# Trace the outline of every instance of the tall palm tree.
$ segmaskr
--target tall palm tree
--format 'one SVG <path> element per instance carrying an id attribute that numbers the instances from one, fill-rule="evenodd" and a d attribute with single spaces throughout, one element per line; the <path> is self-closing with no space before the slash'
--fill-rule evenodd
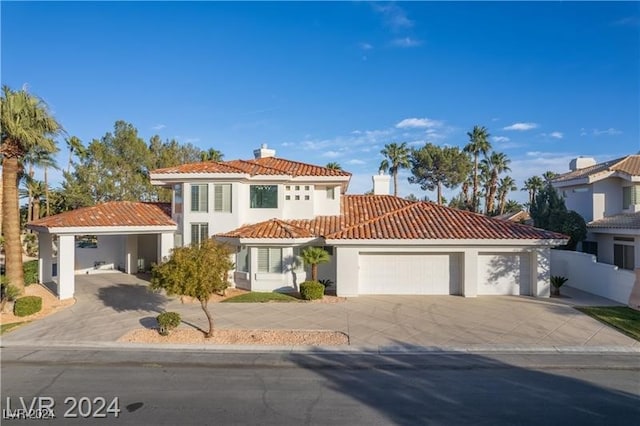
<path id="1" fill-rule="evenodd" d="M 20 190 L 19 193 L 22 196 L 29 196 L 30 198 L 27 217 L 26 220 L 28 222 L 39 219 L 41 215 L 40 212 L 40 206 L 41 198 L 46 195 L 45 183 L 43 182 L 25 175 L 24 177 L 26 190 Z"/>
<path id="2" fill-rule="evenodd" d="M 478 194 L 478 182 L 479 160 L 480 154 L 486 155 L 491 148 L 491 144 L 489 140 L 489 133 L 485 127 L 477 125 L 473 127 L 472 131 L 467 133 L 470 142 L 464 147 L 464 151 L 470 153 L 473 157 L 474 161 L 473 178 L 472 207 L 472 211 L 477 212 L 478 210 L 479 199 Z"/>
<path id="3" fill-rule="evenodd" d="M 489 170 L 490 175 L 487 187 L 487 192 L 485 195 L 485 214 L 491 214 L 494 210 L 494 202 L 497 192 L 499 175 L 504 172 L 511 170 L 508 165 L 511 161 L 504 153 L 492 152 L 490 156 L 482 160 L 483 164 L 486 164 Z"/>
<path id="4" fill-rule="evenodd" d="M 548 183 L 553 179 L 558 176 L 558 174 L 552 171 L 547 171 L 542 174 L 542 177 L 546 183 Z"/>
<path id="5" fill-rule="evenodd" d="M 498 188 L 498 211 L 500 215 L 504 214 L 508 195 L 512 191 L 518 190 L 514 179 L 509 176 L 505 176 L 500 180 Z"/>
<path id="6" fill-rule="evenodd" d="M 336 162 L 329 162 L 325 167 L 329 169 L 336 170 L 342 170 L 342 168 L 340 164 Z"/>
<path id="7" fill-rule="evenodd" d="M 68 160 L 67 173 L 70 173 L 70 170 L 72 163 L 73 156 L 83 157 L 86 153 L 86 149 L 83 144 L 81 140 L 75 136 L 71 136 L 70 138 L 65 139 L 66 144 L 69 149 L 69 156 Z"/>
<path id="8" fill-rule="evenodd" d="M 330 262 L 330 256 L 327 251 L 320 247 L 309 247 L 302 251 L 301 256 L 303 261 L 305 265 L 311 265 L 311 277 L 312 281 L 318 281 L 318 264 Z"/>
<path id="9" fill-rule="evenodd" d="M 21 170 L 20 164 L 27 153 L 35 149 L 39 149 L 54 153 L 56 148 L 55 143 L 49 138 L 63 131 L 60 124 L 51 116 L 47 106 L 41 99 L 28 93 L 24 90 L 14 91 L 3 85 L 0 103 L 0 118 L 1 138 L 0 153 L 2 157 L 3 179 L 2 185 L 4 194 L 2 210 L 4 226 L 6 265 L 6 274 L 9 282 L 20 290 L 24 290 L 24 281 L 22 261 L 22 247 L 20 239 L 20 225 L 18 195 L 18 176 Z"/>
<path id="10" fill-rule="evenodd" d="M 514 200 L 508 200 L 505 204 L 505 212 L 517 212 L 522 210 L 524 208 L 521 204 Z"/>
<path id="11" fill-rule="evenodd" d="M 386 144 L 384 148 L 379 152 L 385 157 L 380 165 L 379 170 L 384 172 L 389 171 L 393 177 L 394 183 L 394 196 L 397 196 L 398 192 L 398 185 L 397 178 L 399 169 L 404 168 L 410 168 L 410 150 L 408 147 L 406 141 L 398 145 L 397 143 Z"/>
<path id="12" fill-rule="evenodd" d="M 224 154 L 220 151 L 213 148 L 210 148 L 210 149 L 206 151 L 202 151 L 201 156 L 201 160 L 202 162 L 211 161 L 218 162 L 223 160 Z"/>
<path id="13" fill-rule="evenodd" d="M 544 188 L 544 181 L 538 176 L 533 176 L 524 181 L 524 187 L 521 189 L 528 191 L 529 197 L 529 206 L 532 206 L 535 201 L 536 196 L 538 191 Z"/>

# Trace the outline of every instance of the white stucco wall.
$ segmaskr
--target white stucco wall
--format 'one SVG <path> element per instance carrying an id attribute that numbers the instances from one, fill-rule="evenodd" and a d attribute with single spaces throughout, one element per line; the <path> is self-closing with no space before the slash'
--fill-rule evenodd
<path id="1" fill-rule="evenodd" d="M 569 279 L 565 285 L 622 303 L 627 305 L 635 280 L 635 275 L 633 271 L 622 270 L 613 265 L 596 262 L 596 258 L 590 254 L 559 250 L 551 250 L 551 275 L 563 276 Z"/>
<path id="2" fill-rule="evenodd" d="M 593 220 L 597 220 L 606 216 L 610 216 L 622 213 L 622 185 L 624 181 L 619 178 L 609 178 L 594 183 L 593 186 L 594 199 L 593 216 Z"/>
<path id="3" fill-rule="evenodd" d="M 340 202 L 342 195 L 340 186 L 331 184 L 332 185 L 315 185 L 314 194 L 313 198 L 314 202 L 313 206 L 315 215 L 340 215 Z M 334 188 L 334 199 L 327 198 L 327 188 Z"/>
<path id="4" fill-rule="evenodd" d="M 75 273 L 79 274 L 96 273 L 108 271 L 121 270 L 125 268 L 123 250 L 126 240 L 126 236 L 112 235 L 106 235 L 102 236 L 97 236 L 97 248 L 82 248 L 76 247 L 75 252 Z M 102 263 L 102 265 L 96 267 L 96 262 Z"/>
<path id="5" fill-rule="evenodd" d="M 563 188 L 560 191 L 564 198 L 567 209 L 575 211 L 578 213 L 588 222 L 593 220 L 594 201 L 594 197 L 600 196 L 597 194 L 593 194 L 591 185 L 580 185 L 578 186 L 574 186 Z"/>

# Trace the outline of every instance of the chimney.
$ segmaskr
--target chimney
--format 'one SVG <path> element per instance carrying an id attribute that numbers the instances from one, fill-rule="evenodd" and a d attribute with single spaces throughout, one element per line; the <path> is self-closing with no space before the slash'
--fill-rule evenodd
<path id="1" fill-rule="evenodd" d="M 379 174 L 372 177 L 373 181 L 373 195 L 389 195 L 390 191 L 390 181 L 391 177 L 389 175 L 385 175 L 381 170 Z"/>
<path id="2" fill-rule="evenodd" d="M 272 149 L 268 149 L 267 144 L 262 144 L 260 148 L 253 151 L 254 156 L 256 159 L 260 158 L 275 157 L 276 150 Z"/>
<path id="3" fill-rule="evenodd" d="M 596 160 L 594 158 L 590 157 L 581 157 L 583 156 L 576 158 L 571 160 L 569 166 L 571 171 L 575 171 L 578 170 L 595 165 L 596 164 Z"/>

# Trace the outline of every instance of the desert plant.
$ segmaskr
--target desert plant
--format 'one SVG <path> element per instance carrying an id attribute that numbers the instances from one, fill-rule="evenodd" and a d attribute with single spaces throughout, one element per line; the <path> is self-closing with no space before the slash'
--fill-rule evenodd
<path id="1" fill-rule="evenodd" d="M 26 316 L 32 315 L 38 312 L 42 309 L 42 298 L 37 296 L 27 296 L 16 299 L 14 305 L 14 315 L 21 317 Z"/>
<path id="2" fill-rule="evenodd" d="M 13 301 L 20 295 L 20 291 L 17 287 L 12 285 L 7 282 L 6 277 L 2 277 L 2 281 L 0 284 L 0 312 L 3 312 L 7 302 Z"/>
<path id="3" fill-rule="evenodd" d="M 181 321 L 181 317 L 179 313 L 175 312 L 163 312 L 156 317 L 159 327 L 159 334 L 164 336 L 169 335 L 170 331 L 178 327 Z"/>
<path id="4" fill-rule="evenodd" d="M 306 281 L 300 284 L 300 294 L 303 299 L 308 300 L 314 300 L 323 298 L 325 286 L 320 283 L 316 281 Z"/>
<path id="5" fill-rule="evenodd" d="M 327 294 L 327 289 L 333 285 L 335 283 L 330 279 L 322 279 L 317 281 L 325 287 L 324 294 Z"/>
<path id="6" fill-rule="evenodd" d="M 311 280 L 317 283 L 318 268 L 318 264 L 325 263 L 329 262 L 331 257 L 327 251 L 320 247 L 309 247 L 302 251 L 301 256 L 303 261 L 305 265 L 311 265 Z"/>
<path id="7" fill-rule="evenodd" d="M 552 286 L 552 295 L 559 296 L 560 294 L 560 287 L 565 284 L 568 280 L 569 279 L 563 276 L 553 276 L 550 278 L 550 282 Z"/>

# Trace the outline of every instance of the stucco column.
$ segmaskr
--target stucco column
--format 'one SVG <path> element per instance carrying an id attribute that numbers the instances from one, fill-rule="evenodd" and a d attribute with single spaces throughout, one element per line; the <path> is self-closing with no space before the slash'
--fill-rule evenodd
<path id="1" fill-rule="evenodd" d="M 463 289 L 461 290 L 464 297 L 477 297 L 478 278 L 478 250 L 469 248 L 465 250 L 463 255 L 462 280 Z"/>
<path id="2" fill-rule="evenodd" d="M 171 251 L 174 247 L 174 232 L 166 232 L 158 234 L 158 258 L 157 263 L 159 264 L 165 261 L 170 257 Z"/>
<path id="3" fill-rule="evenodd" d="M 337 296 L 346 297 L 358 296 L 359 282 L 359 250 L 356 248 L 340 247 L 335 247 L 336 275 L 336 290 Z"/>
<path id="4" fill-rule="evenodd" d="M 52 235 L 48 233 L 39 233 L 38 235 L 39 253 L 38 251 L 39 260 L 38 264 L 39 268 L 38 273 L 38 281 L 41 283 L 47 283 L 52 281 L 52 258 L 53 254 L 52 245 Z"/>
<path id="5" fill-rule="evenodd" d="M 61 300 L 74 297 L 75 285 L 74 267 L 75 263 L 75 239 L 74 235 L 59 235 L 58 240 L 58 295 Z"/>
<path id="6" fill-rule="evenodd" d="M 535 249 L 530 252 L 530 267 L 531 275 L 530 279 L 531 285 L 531 295 L 535 297 L 550 297 L 550 285 L 551 255 L 550 248 L 541 248 L 539 249 Z"/>
<path id="7" fill-rule="evenodd" d="M 138 252 L 137 248 L 138 236 L 136 235 L 127 235 L 126 246 L 126 257 L 125 272 L 128 274 L 136 274 L 138 271 Z"/>

